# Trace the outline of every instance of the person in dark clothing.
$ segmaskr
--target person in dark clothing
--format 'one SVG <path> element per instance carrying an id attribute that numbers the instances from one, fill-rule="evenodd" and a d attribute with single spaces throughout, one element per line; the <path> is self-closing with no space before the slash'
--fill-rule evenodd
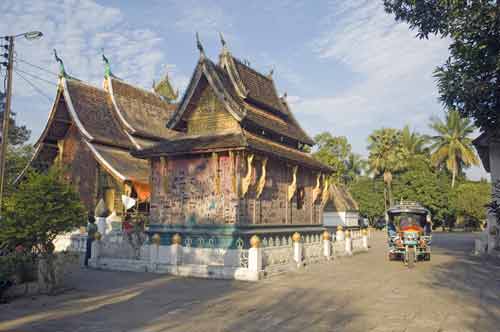
<path id="1" fill-rule="evenodd" d="M 95 238 L 95 234 L 97 233 L 97 227 L 95 224 L 95 220 L 94 216 L 90 215 L 88 219 L 87 232 L 88 234 L 86 244 L 86 249 L 85 260 L 84 264 L 87 268 L 88 264 L 88 261 L 91 257 L 92 244 Z"/>

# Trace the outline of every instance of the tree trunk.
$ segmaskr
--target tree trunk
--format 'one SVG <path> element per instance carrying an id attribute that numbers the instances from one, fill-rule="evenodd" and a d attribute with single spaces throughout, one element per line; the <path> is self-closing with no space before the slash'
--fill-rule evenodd
<path id="1" fill-rule="evenodd" d="M 393 206 L 392 191 L 391 185 L 392 181 L 389 181 L 387 185 L 388 185 L 388 193 L 389 207 Z"/>
<path id="2" fill-rule="evenodd" d="M 384 183 L 384 211 L 388 210 L 387 209 L 387 187 L 385 181 Z"/>

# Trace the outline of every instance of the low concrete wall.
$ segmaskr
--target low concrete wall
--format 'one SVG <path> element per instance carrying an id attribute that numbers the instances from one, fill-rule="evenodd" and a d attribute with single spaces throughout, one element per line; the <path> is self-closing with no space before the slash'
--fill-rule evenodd
<path id="1" fill-rule="evenodd" d="M 350 256 L 355 253 L 368 250 L 368 235 L 360 232 L 353 233 L 349 232 L 344 235 L 342 240 L 332 241 L 332 233 L 325 232 L 321 235 L 307 235 L 303 237 L 296 233 L 290 238 L 277 235 L 265 235 L 262 240 L 255 236 L 252 241 L 252 247 L 248 249 L 199 248 L 181 245 L 180 236 L 173 245 L 165 245 L 149 243 L 141 246 L 139 255 L 132 257 L 127 250 L 127 245 L 123 242 L 111 242 L 110 238 L 93 242 L 92 257 L 89 263 L 93 268 L 110 270 L 143 272 L 166 273 L 175 275 L 219 279 L 233 279 L 251 281 L 256 281 L 266 276 L 293 270 L 305 265 L 319 263 L 325 263 L 339 256 Z"/>

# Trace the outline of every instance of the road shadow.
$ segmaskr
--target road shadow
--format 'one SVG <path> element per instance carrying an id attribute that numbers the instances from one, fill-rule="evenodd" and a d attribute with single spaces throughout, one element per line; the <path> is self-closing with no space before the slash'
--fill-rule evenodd
<path id="1" fill-rule="evenodd" d="M 236 291 L 246 285 L 240 282 L 221 280 L 207 280 L 187 278 L 180 278 L 164 275 L 143 273 L 82 270 L 79 273 L 75 273 L 68 282 L 69 285 L 74 285 L 74 289 L 57 296 L 40 296 L 32 299 L 24 298 L 2 306 L 0 312 L 0 331 L 45 331 L 49 332 L 60 331 L 130 331 L 141 327 L 147 322 L 154 321 L 160 316 L 174 313 L 221 297 L 228 293 Z"/>
<path id="2" fill-rule="evenodd" d="M 470 319 L 462 329 L 469 331 L 497 331 L 500 324 L 500 259 L 484 256 L 473 256 L 474 239 L 479 235 L 475 233 L 441 233 L 433 236 L 433 248 L 434 258 L 438 258 L 436 254 L 442 255 L 440 263 L 433 266 L 427 279 L 423 282 L 424 286 L 462 302 L 467 303 L 470 307 L 464 309 L 475 319 Z"/>

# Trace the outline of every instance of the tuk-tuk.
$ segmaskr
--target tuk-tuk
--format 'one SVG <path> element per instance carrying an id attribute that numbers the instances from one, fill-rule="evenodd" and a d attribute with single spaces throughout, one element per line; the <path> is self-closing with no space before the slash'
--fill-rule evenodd
<path id="1" fill-rule="evenodd" d="M 400 260 L 411 269 L 418 260 L 430 260 L 431 254 L 431 216 L 429 211 L 417 202 L 401 201 L 401 202 L 389 208 L 386 212 L 386 218 L 389 250 L 388 255 L 389 260 Z"/>

